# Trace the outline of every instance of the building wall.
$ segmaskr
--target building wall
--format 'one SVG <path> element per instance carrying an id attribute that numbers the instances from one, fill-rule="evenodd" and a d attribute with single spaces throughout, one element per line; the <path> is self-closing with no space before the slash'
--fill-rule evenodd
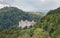
<path id="1" fill-rule="evenodd" d="M 32 24 L 32 26 L 37 22 L 31 21 L 31 22 L 27 20 L 23 21 L 22 19 L 19 23 L 19 27 L 23 28 L 27 26 L 29 28 Z"/>

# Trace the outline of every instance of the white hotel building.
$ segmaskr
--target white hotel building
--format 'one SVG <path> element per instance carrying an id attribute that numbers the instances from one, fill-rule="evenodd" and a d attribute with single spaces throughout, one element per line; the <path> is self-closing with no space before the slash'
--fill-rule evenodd
<path id="1" fill-rule="evenodd" d="M 37 23 L 33 20 L 32 21 L 24 20 L 26 21 L 21 20 L 19 23 L 19 27 L 23 28 L 22 29 L 27 26 L 28 29 L 29 27 L 34 25 L 35 24 Z"/>

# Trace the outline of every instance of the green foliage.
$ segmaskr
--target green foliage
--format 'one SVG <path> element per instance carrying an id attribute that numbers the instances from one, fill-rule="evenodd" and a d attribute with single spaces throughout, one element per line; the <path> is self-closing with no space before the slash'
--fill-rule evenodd
<path id="1" fill-rule="evenodd" d="M 47 15 L 41 19 L 41 23 L 44 23 L 42 24 L 43 29 L 46 31 L 49 32 L 49 34 L 52 38 L 59 38 L 60 35 L 60 29 L 59 28 L 60 28 L 60 7 L 47 13 Z M 46 27 L 46 30 L 45 27 Z M 47 27 L 46 26 L 47 26 Z M 59 31 L 58 31 L 59 30 Z"/>
<path id="2" fill-rule="evenodd" d="M 32 27 L 31 28 L 27 29 L 27 27 L 24 28 L 24 29 L 21 30 L 21 29 L 17 27 L 17 25 L 14 25 L 15 23 L 14 23 L 15 21 L 12 22 L 13 23 L 13 27 L 10 28 L 10 29 L 7 29 L 1 32 L 0 32 L 0 38 L 60 38 L 60 8 L 48 12 L 47 15 L 40 19 L 40 22 L 38 22 Z M 15 18 L 19 20 L 15 22 L 18 22 L 21 19 L 25 20 L 25 18 L 24 17 L 29 17 L 29 19 L 28 20 L 31 20 L 32 19 L 32 20 L 35 19 L 36 21 L 35 16 L 30 13 L 25 13 L 25 12 L 20 13 L 22 11 L 18 12 L 15 14 L 15 13 L 14 14 L 12 13 L 13 14 L 12 17 L 14 17 L 14 15 L 19 14 L 17 15 L 18 16 L 22 15 L 23 18 L 15 17 L 13 20 L 15 20 Z M 4 22 L 5 22 L 6 19 L 6 17 L 5 18 L 3 18 L 5 16 L 5 14 L 9 16 L 10 14 L 9 15 L 8 14 L 6 14 L 6 12 L 7 10 L 4 10 L 4 12 L 3 13 L 5 13 L 5 14 L 3 14 L 1 13 L 0 18 L 3 18 L 3 19 L 0 20 L 1 21 L 0 24 L 4 23 L 5 24 Z M 7 23 L 10 23 L 11 22 L 11 19 L 10 18 L 8 19 Z M 1 27 L 0 28 L 3 28 L 2 25 L 0 25 Z M 2 22 L 1 20 L 5 20 Z M 12 8 L 9 8 L 9 9 L 12 9 Z M 1 10 L 3 10 L 2 8 Z M 14 11 L 15 12 L 16 10 Z M 10 12 L 11 13 L 11 11 Z M 9 10 L 8 11 L 9 11 Z M 1 11 L 0 11 L 1 12 Z M 9 12 L 8 12 L 9 13 Z M 20 14 L 19 13 L 20 13 Z M 31 17 L 31 18 L 30 18 Z M 38 19 L 37 20 L 38 20 Z M 10 21 L 9 21 L 10 20 Z M 9 22 L 8 22 L 9 21 Z M 16 23 L 17 24 L 17 23 Z M 2 29 L 1 30 L 2 30 Z"/>
<path id="3" fill-rule="evenodd" d="M 43 30 L 48 32 L 50 37 L 53 38 L 60 38 L 60 7 L 54 10 L 49 11 L 46 16 L 45 16 L 42 18 L 41 18 L 40 22 L 39 22 L 33 27 L 38 28 L 44 29 Z"/>
<path id="4" fill-rule="evenodd" d="M 49 38 L 49 36 L 48 32 L 44 32 L 43 29 L 39 28 L 34 29 L 36 28 L 34 28 L 21 30 L 14 30 L 15 28 L 14 26 L 14 29 L 10 29 L 9 31 L 9 29 L 4 31 L 0 33 L 0 37 L 3 38 Z"/>
<path id="5" fill-rule="evenodd" d="M 0 10 L 0 31 L 5 30 L 3 29 L 7 29 L 13 26 L 14 25 L 18 25 L 19 21 L 22 20 L 31 20 L 29 21 L 33 20 L 38 21 L 40 18 L 41 17 L 35 14 L 29 13 L 28 13 L 14 7 L 5 7 L 1 9 Z"/>

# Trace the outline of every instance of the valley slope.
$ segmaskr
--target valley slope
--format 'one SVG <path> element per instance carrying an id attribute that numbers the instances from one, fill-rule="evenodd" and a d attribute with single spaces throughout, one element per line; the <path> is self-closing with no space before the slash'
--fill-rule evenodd
<path id="1" fill-rule="evenodd" d="M 18 25 L 19 21 L 22 20 L 27 20 L 31 21 L 32 20 L 39 21 L 41 17 L 42 16 L 38 15 L 26 12 L 22 11 L 22 10 L 15 7 L 5 7 L 1 9 L 0 10 L 0 31 L 3 31 L 1 30 L 7 29 L 13 26 L 14 25 Z"/>

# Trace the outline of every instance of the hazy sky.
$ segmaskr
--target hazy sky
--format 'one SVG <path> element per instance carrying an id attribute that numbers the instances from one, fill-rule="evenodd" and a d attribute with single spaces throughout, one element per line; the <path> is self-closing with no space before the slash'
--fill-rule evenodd
<path id="1" fill-rule="evenodd" d="M 4 5 L 0 4 L 0 7 L 3 7 L 7 5 L 8 7 L 8 5 L 16 7 L 21 9 L 25 11 L 40 11 L 45 12 L 52 9 L 57 9 L 55 8 L 60 7 L 60 0 L 3 0 L 3 4 L 4 2 Z M 1 1 L 2 1 L 2 0 L 0 0 Z M 0 3 L 1 3 L 2 2 L 0 2 Z"/>

